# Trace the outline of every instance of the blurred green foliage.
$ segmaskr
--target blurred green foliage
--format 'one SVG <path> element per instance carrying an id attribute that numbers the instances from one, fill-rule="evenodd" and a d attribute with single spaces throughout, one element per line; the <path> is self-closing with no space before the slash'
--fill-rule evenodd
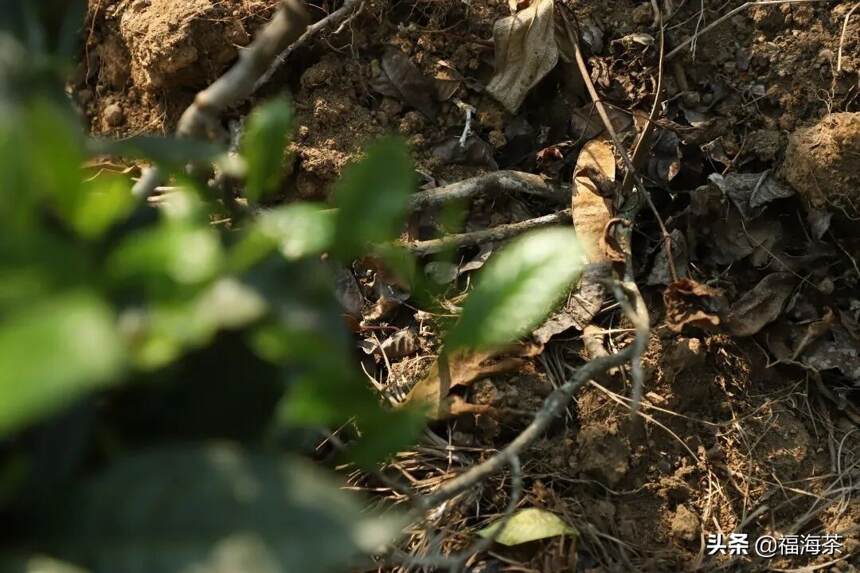
<path id="1" fill-rule="evenodd" d="M 299 449 L 307 429 L 323 430 L 351 423 L 356 435 L 340 458 L 368 468 L 415 440 L 425 421 L 420 410 L 383 408 L 361 373 L 335 292 L 335 267 L 368 255 L 381 260 L 420 295 L 422 287 L 414 258 L 396 244 L 417 179 L 406 146 L 394 137 L 378 141 L 346 171 L 333 189 L 336 208 L 301 202 L 261 210 L 258 205 L 280 187 L 292 124 L 292 108 L 281 98 L 260 105 L 249 117 L 239 150 L 245 176 L 244 195 L 255 214 L 231 226 L 216 223 L 225 210 L 204 185 L 182 173 L 185 163 L 224 160 L 224 148 L 211 144 L 141 136 L 120 142 L 88 139 L 61 90 L 63 66 L 46 54 L 35 6 L 15 1 L 9 11 L 21 24 L 15 35 L 0 30 L 0 316 L 0 522 L 9 529 L 0 541 L 0 571 L 105 573 L 342 571 L 357 554 L 372 552 L 401 529 L 396 518 L 361 511 L 360 502 L 340 491 L 319 469 L 284 450 Z M 551 229 L 519 239 L 487 265 L 446 343 L 450 349 L 500 344 L 528 334 L 578 276 L 582 258 L 572 232 Z M 84 169 L 85 162 L 100 154 L 149 159 L 170 171 L 180 187 L 156 208 L 132 196 L 130 179 Z"/>

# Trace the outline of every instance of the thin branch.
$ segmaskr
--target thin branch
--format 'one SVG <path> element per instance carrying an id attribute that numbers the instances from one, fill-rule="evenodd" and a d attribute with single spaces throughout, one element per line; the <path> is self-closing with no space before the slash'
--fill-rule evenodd
<path id="1" fill-rule="evenodd" d="M 266 71 L 278 54 L 299 37 L 307 28 L 308 16 L 300 0 L 282 0 L 279 9 L 271 21 L 265 25 L 251 44 L 246 48 L 240 50 L 238 60 L 230 69 L 207 88 L 197 94 L 194 101 L 181 116 L 176 133 L 179 138 L 203 138 L 220 131 L 220 114 L 229 107 L 249 97 L 254 91 L 256 82 Z M 163 175 L 157 167 L 149 167 L 132 190 L 137 197 L 146 197 L 162 183 Z"/>
<path id="2" fill-rule="evenodd" d="M 344 4 L 340 8 L 313 24 L 307 27 L 306 31 L 293 43 L 285 48 L 281 53 L 277 55 L 271 63 L 268 69 L 257 81 L 254 90 L 258 89 L 270 81 L 272 77 L 285 62 L 292 52 L 299 48 L 309 41 L 310 38 L 325 28 L 339 24 L 344 21 L 355 12 L 362 7 L 365 0 L 345 0 Z"/>
<path id="3" fill-rule="evenodd" d="M 533 229 L 554 224 L 567 223 L 571 222 L 571 211 L 567 209 L 548 215 L 516 223 L 501 225 L 491 228 L 468 233 L 450 235 L 437 239 L 404 243 L 404 247 L 415 255 L 422 256 L 442 252 L 446 250 L 481 244 L 487 242 L 504 240 Z"/>
<path id="4" fill-rule="evenodd" d="M 547 181 L 538 175 L 518 171 L 504 170 L 486 174 L 434 189 L 417 192 L 410 197 L 409 206 L 412 211 L 430 207 L 435 207 L 447 202 L 469 199 L 475 196 L 493 192 L 518 193 L 537 196 L 563 203 L 569 202 L 569 192 Z"/>
<path id="5" fill-rule="evenodd" d="M 841 32 L 837 58 L 837 64 L 836 68 L 837 72 L 841 72 L 842 68 L 843 48 L 846 34 L 850 18 L 856 9 L 860 6 L 860 2 L 856 2 L 845 16 Z"/>
<path id="6" fill-rule="evenodd" d="M 462 493 L 507 466 L 546 431 L 554 419 L 562 414 L 567 404 L 577 389 L 598 375 L 627 362 L 635 353 L 635 344 L 617 353 L 592 360 L 582 365 L 572 378 L 548 396 L 530 424 L 506 447 L 479 465 L 474 466 L 457 477 L 445 482 L 433 493 L 425 497 L 424 507 L 434 507 Z"/>

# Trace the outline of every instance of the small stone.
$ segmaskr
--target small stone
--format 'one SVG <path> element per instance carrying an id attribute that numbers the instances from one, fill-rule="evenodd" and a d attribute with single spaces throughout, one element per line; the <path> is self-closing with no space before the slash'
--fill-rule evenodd
<path id="1" fill-rule="evenodd" d="M 687 541 L 693 541 L 698 537 L 700 524 L 698 516 L 682 504 L 678 506 L 671 523 L 671 532 L 674 537 Z"/>
<path id="2" fill-rule="evenodd" d="M 122 124 L 125 118 L 124 112 L 121 106 L 116 103 L 112 103 L 104 109 L 103 117 L 107 125 L 111 127 L 116 127 Z"/>

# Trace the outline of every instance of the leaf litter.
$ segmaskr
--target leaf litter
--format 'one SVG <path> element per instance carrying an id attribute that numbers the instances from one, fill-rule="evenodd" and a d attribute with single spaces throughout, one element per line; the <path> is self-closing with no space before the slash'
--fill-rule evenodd
<path id="1" fill-rule="evenodd" d="M 831 171 L 840 185 L 851 169 L 851 144 L 851 118 L 827 120 L 830 112 L 818 97 L 822 80 L 797 69 L 797 61 L 815 67 L 820 52 L 838 45 L 844 10 L 834 6 L 758 6 L 722 24 L 728 32 L 698 37 L 695 59 L 678 57 L 656 135 L 641 173 L 672 239 L 671 255 L 679 281 L 669 273 L 669 255 L 651 212 L 640 212 L 634 231 L 634 269 L 655 326 L 643 361 L 647 375 L 645 412 L 677 436 L 648 421 L 645 444 L 625 426 L 623 376 L 581 390 L 565 418 L 524 457 L 528 507 L 545 508 L 582 532 L 574 550 L 564 536 L 541 539 L 500 556 L 536 571 L 598 567 L 633 570 L 686 570 L 701 550 L 698 540 L 714 530 L 735 531 L 753 506 L 770 508 L 744 525 L 749 532 L 786 531 L 812 506 L 799 497 L 790 508 L 774 509 L 772 480 L 797 480 L 822 504 L 810 531 L 835 531 L 857 512 L 843 512 L 818 469 L 854 463 L 859 445 L 845 429 L 839 409 L 856 400 L 860 272 L 856 272 L 857 240 L 844 226 L 845 199 L 822 201 L 815 180 Z M 369 5 L 353 25 L 317 43 L 296 65 L 323 56 L 297 76 L 295 190 L 325 199 L 326 186 L 374 137 L 394 130 L 405 137 L 430 189 L 508 167 L 526 170 L 571 193 L 572 219 L 591 263 L 551 317 L 533 332 L 534 350 L 494 349 L 475 357 L 451 358 L 452 391 L 441 397 L 438 370 L 434 370 L 443 325 L 459 316 L 464 297 L 505 241 L 460 249 L 452 263 L 417 267 L 445 284 L 431 306 L 381 265 L 360 261 L 337 272 L 338 293 L 378 385 L 426 397 L 437 420 L 429 424 L 427 441 L 385 468 L 425 491 L 482 459 L 480 450 L 502 448 L 527 421 L 548 389 L 565 381 L 586 355 L 581 334 L 587 329 L 610 352 L 630 343 L 629 325 L 607 296 L 605 282 L 614 272 L 601 238 L 613 213 L 613 190 L 624 170 L 587 95 L 565 87 L 572 49 L 556 31 L 560 1 L 504 3 L 418 2 L 412 15 Z M 632 142 L 651 103 L 658 53 L 651 7 L 579 2 L 572 6 L 592 77 L 623 142 Z M 456 548 L 475 534 L 475 517 L 497 519 L 506 498 L 506 474 L 428 521 L 429 535 L 414 533 L 403 546 L 415 555 Z M 559 206 L 537 199 L 489 193 L 465 206 L 464 229 L 472 231 L 553 212 Z M 699 3 L 679 3 L 672 25 L 688 36 L 695 34 Z M 90 115 L 106 108 L 116 89 L 104 83 L 85 107 Z M 832 79 L 834 112 L 844 105 L 854 75 Z M 794 170 L 783 158 L 786 138 L 804 155 Z M 129 128 L 140 128 L 139 118 L 130 100 L 122 101 Z M 349 474 L 353 486 L 385 490 L 365 475 Z M 761 149 L 759 132 L 783 134 L 772 149 Z M 457 101 L 476 110 L 463 146 L 465 116 Z M 818 395 L 801 384 L 816 375 L 828 392 Z M 476 568 L 501 566 L 490 553 L 476 556 Z M 791 568 L 810 564 L 786 557 L 772 566 Z M 830 446 L 844 437 L 841 457 L 831 460 Z M 721 564 L 711 556 L 700 563 L 705 571 Z M 720 13 L 707 2 L 704 14 L 713 21 Z M 752 452 L 743 446 L 752 435 L 757 440 Z M 96 21 L 96 38 L 106 30 Z"/>

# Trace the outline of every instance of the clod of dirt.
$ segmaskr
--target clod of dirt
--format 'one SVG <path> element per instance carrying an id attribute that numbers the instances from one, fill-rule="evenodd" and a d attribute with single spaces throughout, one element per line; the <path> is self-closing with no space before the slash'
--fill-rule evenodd
<path id="1" fill-rule="evenodd" d="M 119 27 L 121 38 L 131 54 L 131 73 L 136 85 L 153 89 L 165 86 L 195 85 L 216 75 L 237 55 L 237 45 L 245 45 L 251 40 L 240 19 L 233 18 L 231 4 L 212 0 L 136 0 L 120 16 Z"/>
<path id="2" fill-rule="evenodd" d="M 583 428 L 577 438 L 580 449 L 576 460 L 571 460 L 571 466 L 611 487 L 619 483 L 629 470 L 630 448 L 618 434 L 618 426 L 612 425 L 608 428 L 597 425 L 591 425 Z"/>
<path id="3" fill-rule="evenodd" d="M 682 503 L 677 509 L 672 518 L 671 525 L 671 532 L 674 537 L 687 541 L 693 541 L 698 538 L 700 524 L 698 516 Z"/>
<path id="4" fill-rule="evenodd" d="M 682 372 L 688 369 L 701 367 L 705 362 L 707 357 L 707 353 L 701 341 L 696 338 L 679 338 L 674 344 L 666 349 L 661 361 L 661 367 L 665 378 L 671 383 Z"/>
<path id="5" fill-rule="evenodd" d="M 790 137 L 785 160 L 780 173 L 809 205 L 815 208 L 832 208 L 840 215 L 850 219 L 860 218 L 860 112 L 843 112 L 829 115 L 811 127 L 796 130 Z"/>

